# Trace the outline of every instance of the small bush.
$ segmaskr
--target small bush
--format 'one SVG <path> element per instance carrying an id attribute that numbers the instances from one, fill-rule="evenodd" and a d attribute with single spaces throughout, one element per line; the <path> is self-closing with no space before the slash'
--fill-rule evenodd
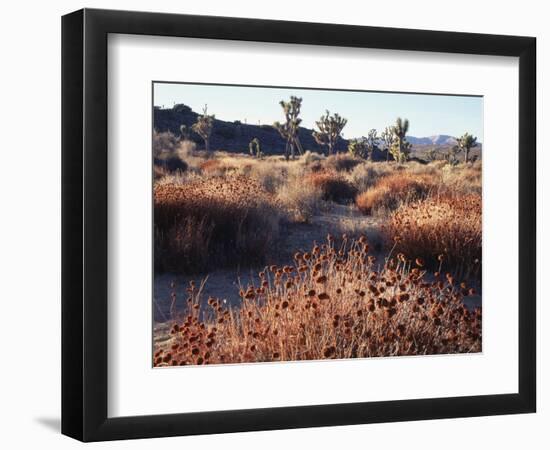
<path id="1" fill-rule="evenodd" d="M 337 173 L 324 171 L 322 172 L 315 172 L 308 175 L 306 181 L 315 187 L 320 190 L 323 199 L 327 201 L 333 201 L 339 203 L 345 203 L 353 200 L 357 194 L 356 188 L 343 177 Z"/>
<path id="2" fill-rule="evenodd" d="M 177 147 L 178 143 L 177 137 L 172 133 L 168 131 L 166 132 L 157 132 L 155 129 L 153 132 L 153 155 L 157 158 L 167 154 L 172 155 Z"/>
<path id="3" fill-rule="evenodd" d="M 370 215 L 382 210 L 389 211 L 396 209 L 402 203 L 419 199 L 427 196 L 430 191 L 436 188 L 438 182 L 435 178 L 428 175 L 416 175 L 405 172 L 401 173 L 397 173 L 383 177 L 372 187 L 363 192 L 357 196 L 356 201 L 357 207 L 365 214 Z"/>
<path id="4" fill-rule="evenodd" d="M 178 156 L 183 160 L 187 159 L 186 158 L 194 156 L 196 149 L 197 146 L 195 142 L 188 140 L 184 140 L 179 142 L 179 144 L 175 151 Z"/>
<path id="5" fill-rule="evenodd" d="M 348 172 L 352 170 L 364 161 L 362 159 L 348 154 L 335 154 L 337 155 L 332 155 L 326 158 L 325 165 L 326 169 L 339 172 L 342 171 Z"/>
<path id="6" fill-rule="evenodd" d="M 447 270 L 462 278 L 468 278 L 480 273 L 482 245 L 482 217 L 481 196 L 473 194 L 465 195 L 435 197 L 402 206 L 393 213 L 383 230 L 389 245 L 393 245 L 395 240 L 395 249 L 411 258 L 422 257 L 430 268 Z"/>
<path id="7" fill-rule="evenodd" d="M 308 165 L 325 160 L 325 156 L 318 153 L 308 150 L 302 155 L 301 159 L 305 165 Z"/>

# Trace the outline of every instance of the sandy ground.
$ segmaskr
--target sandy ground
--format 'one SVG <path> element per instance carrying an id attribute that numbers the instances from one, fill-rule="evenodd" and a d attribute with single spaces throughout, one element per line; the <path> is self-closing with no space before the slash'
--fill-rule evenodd
<path id="1" fill-rule="evenodd" d="M 324 243 L 328 233 L 339 235 L 346 233 L 350 235 L 366 234 L 371 242 L 379 242 L 379 222 L 375 218 L 367 217 L 360 213 L 354 205 L 343 205 L 331 204 L 322 214 L 315 216 L 308 224 L 286 224 L 282 226 L 278 247 L 274 251 L 273 256 L 269 258 L 270 263 L 280 264 L 291 263 L 294 252 L 311 250 L 314 243 Z M 236 268 L 213 271 L 207 274 L 188 276 L 169 274 L 156 275 L 154 282 L 154 321 L 158 324 L 171 319 L 171 293 L 176 292 L 175 312 L 181 312 L 185 307 L 185 289 L 192 279 L 199 285 L 202 280 L 206 280 L 203 292 L 205 301 L 210 296 L 217 297 L 223 299 L 233 306 L 238 306 L 240 299 L 238 295 L 240 284 L 246 286 L 249 281 L 257 279 L 257 274 L 264 266 L 253 268 Z M 176 287 L 171 288 L 172 281 Z"/>

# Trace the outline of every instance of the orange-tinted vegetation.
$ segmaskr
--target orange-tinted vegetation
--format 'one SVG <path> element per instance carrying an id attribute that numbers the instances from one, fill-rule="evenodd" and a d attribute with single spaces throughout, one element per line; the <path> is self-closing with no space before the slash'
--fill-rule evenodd
<path id="1" fill-rule="evenodd" d="M 273 196 L 263 190 L 257 182 L 242 176 L 229 176 L 198 179 L 182 184 L 157 184 L 154 189 L 155 266 L 157 270 L 168 271 L 179 271 L 195 273 L 230 264 L 249 263 L 262 263 L 264 256 L 278 234 L 278 212 Z"/>
<path id="2" fill-rule="evenodd" d="M 256 283 L 241 288 L 242 305 L 236 309 L 227 308 L 220 298 L 209 298 L 205 303 L 201 298 L 201 289 L 192 281 L 186 290 L 186 313 L 172 325 L 169 344 L 157 347 L 154 356 L 154 366 L 280 361 L 475 352 L 481 351 L 481 310 L 469 311 L 462 302 L 463 297 L 473 293 L 466 285 L 457 285 L 451 276 L 428 279 L 421 260 L 409 261 L 401 254 L 382 265 L 370 253 L 367 239 L 351 240 L 344 237 L 338 245 L 329 235 L 327 244 L 314 246 L 310 252 L 296 253 L 292 265 L 267 267 L 259 272 Z"/>

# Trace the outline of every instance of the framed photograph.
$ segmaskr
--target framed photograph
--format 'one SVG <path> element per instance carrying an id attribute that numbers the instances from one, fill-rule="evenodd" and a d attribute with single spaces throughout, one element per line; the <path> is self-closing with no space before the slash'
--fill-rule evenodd
<path id="1" fill-rule="evenodd" d="M 62 288 L 62 433 L 83 441 L 93 441 L 536 412 L 535 299 L 536 38 L 342 25 L 83 9 L 62 17 Z"/>

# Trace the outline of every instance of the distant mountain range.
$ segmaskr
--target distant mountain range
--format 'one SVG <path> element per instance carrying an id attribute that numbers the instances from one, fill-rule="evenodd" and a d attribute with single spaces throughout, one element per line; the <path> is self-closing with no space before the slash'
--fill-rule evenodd
<path id="1" fill-rule="evenodd" d="M 457 141 L 454 137 L 447 135 L 434 135 L 436 136 L 422 137 L 407 136 L 407 140 L 413 145 L 428 145 L 441 146 L 456 145 Z"/>
<path id="2" fill-rule="evenodd" d="M 239 152 L 248 151 L 248 144 L 254 138 L 259 138 L 264 154 L 273 154 L 280 153 L 285 144 L 283 139 L 275 129 L 269 124 L 257 125 L 243 123 L 239 121 L 226 121 L 215 119 L 211 140 L 211 149 Z M 154 107 L 154 127 L 156 131 L 161 132 L 169 131 L 177 136 L 180 132 L 180 125 L 184 124 L 189 127 L 196 121 L 199 114 L 193 111 L 188 105 L 178 104 L 171 108 Z M 407 140 L 412 144 L 413 154 L 421 150 L 426 150 L 428 147 L 443 151 L 456 144 L 455 138 L 448 135 L 435 135 L 427 137 L 421 137 L 407 136 Z M 299 139 L 304 149 L 320 152 L 326 151 L 326 148 L 319 146 L 312 136 L 312 130 L 301 126 L 299 132 Z M 336 151 L 346 151 L 349 141 L 341 137 L 336 147 Z M 201 145 L 202 141 L 200 137 L 192 133 L 189 138 Z M 381 151 L 373 155 L 375 159 L 385 160 L 386 156 Z"/>

